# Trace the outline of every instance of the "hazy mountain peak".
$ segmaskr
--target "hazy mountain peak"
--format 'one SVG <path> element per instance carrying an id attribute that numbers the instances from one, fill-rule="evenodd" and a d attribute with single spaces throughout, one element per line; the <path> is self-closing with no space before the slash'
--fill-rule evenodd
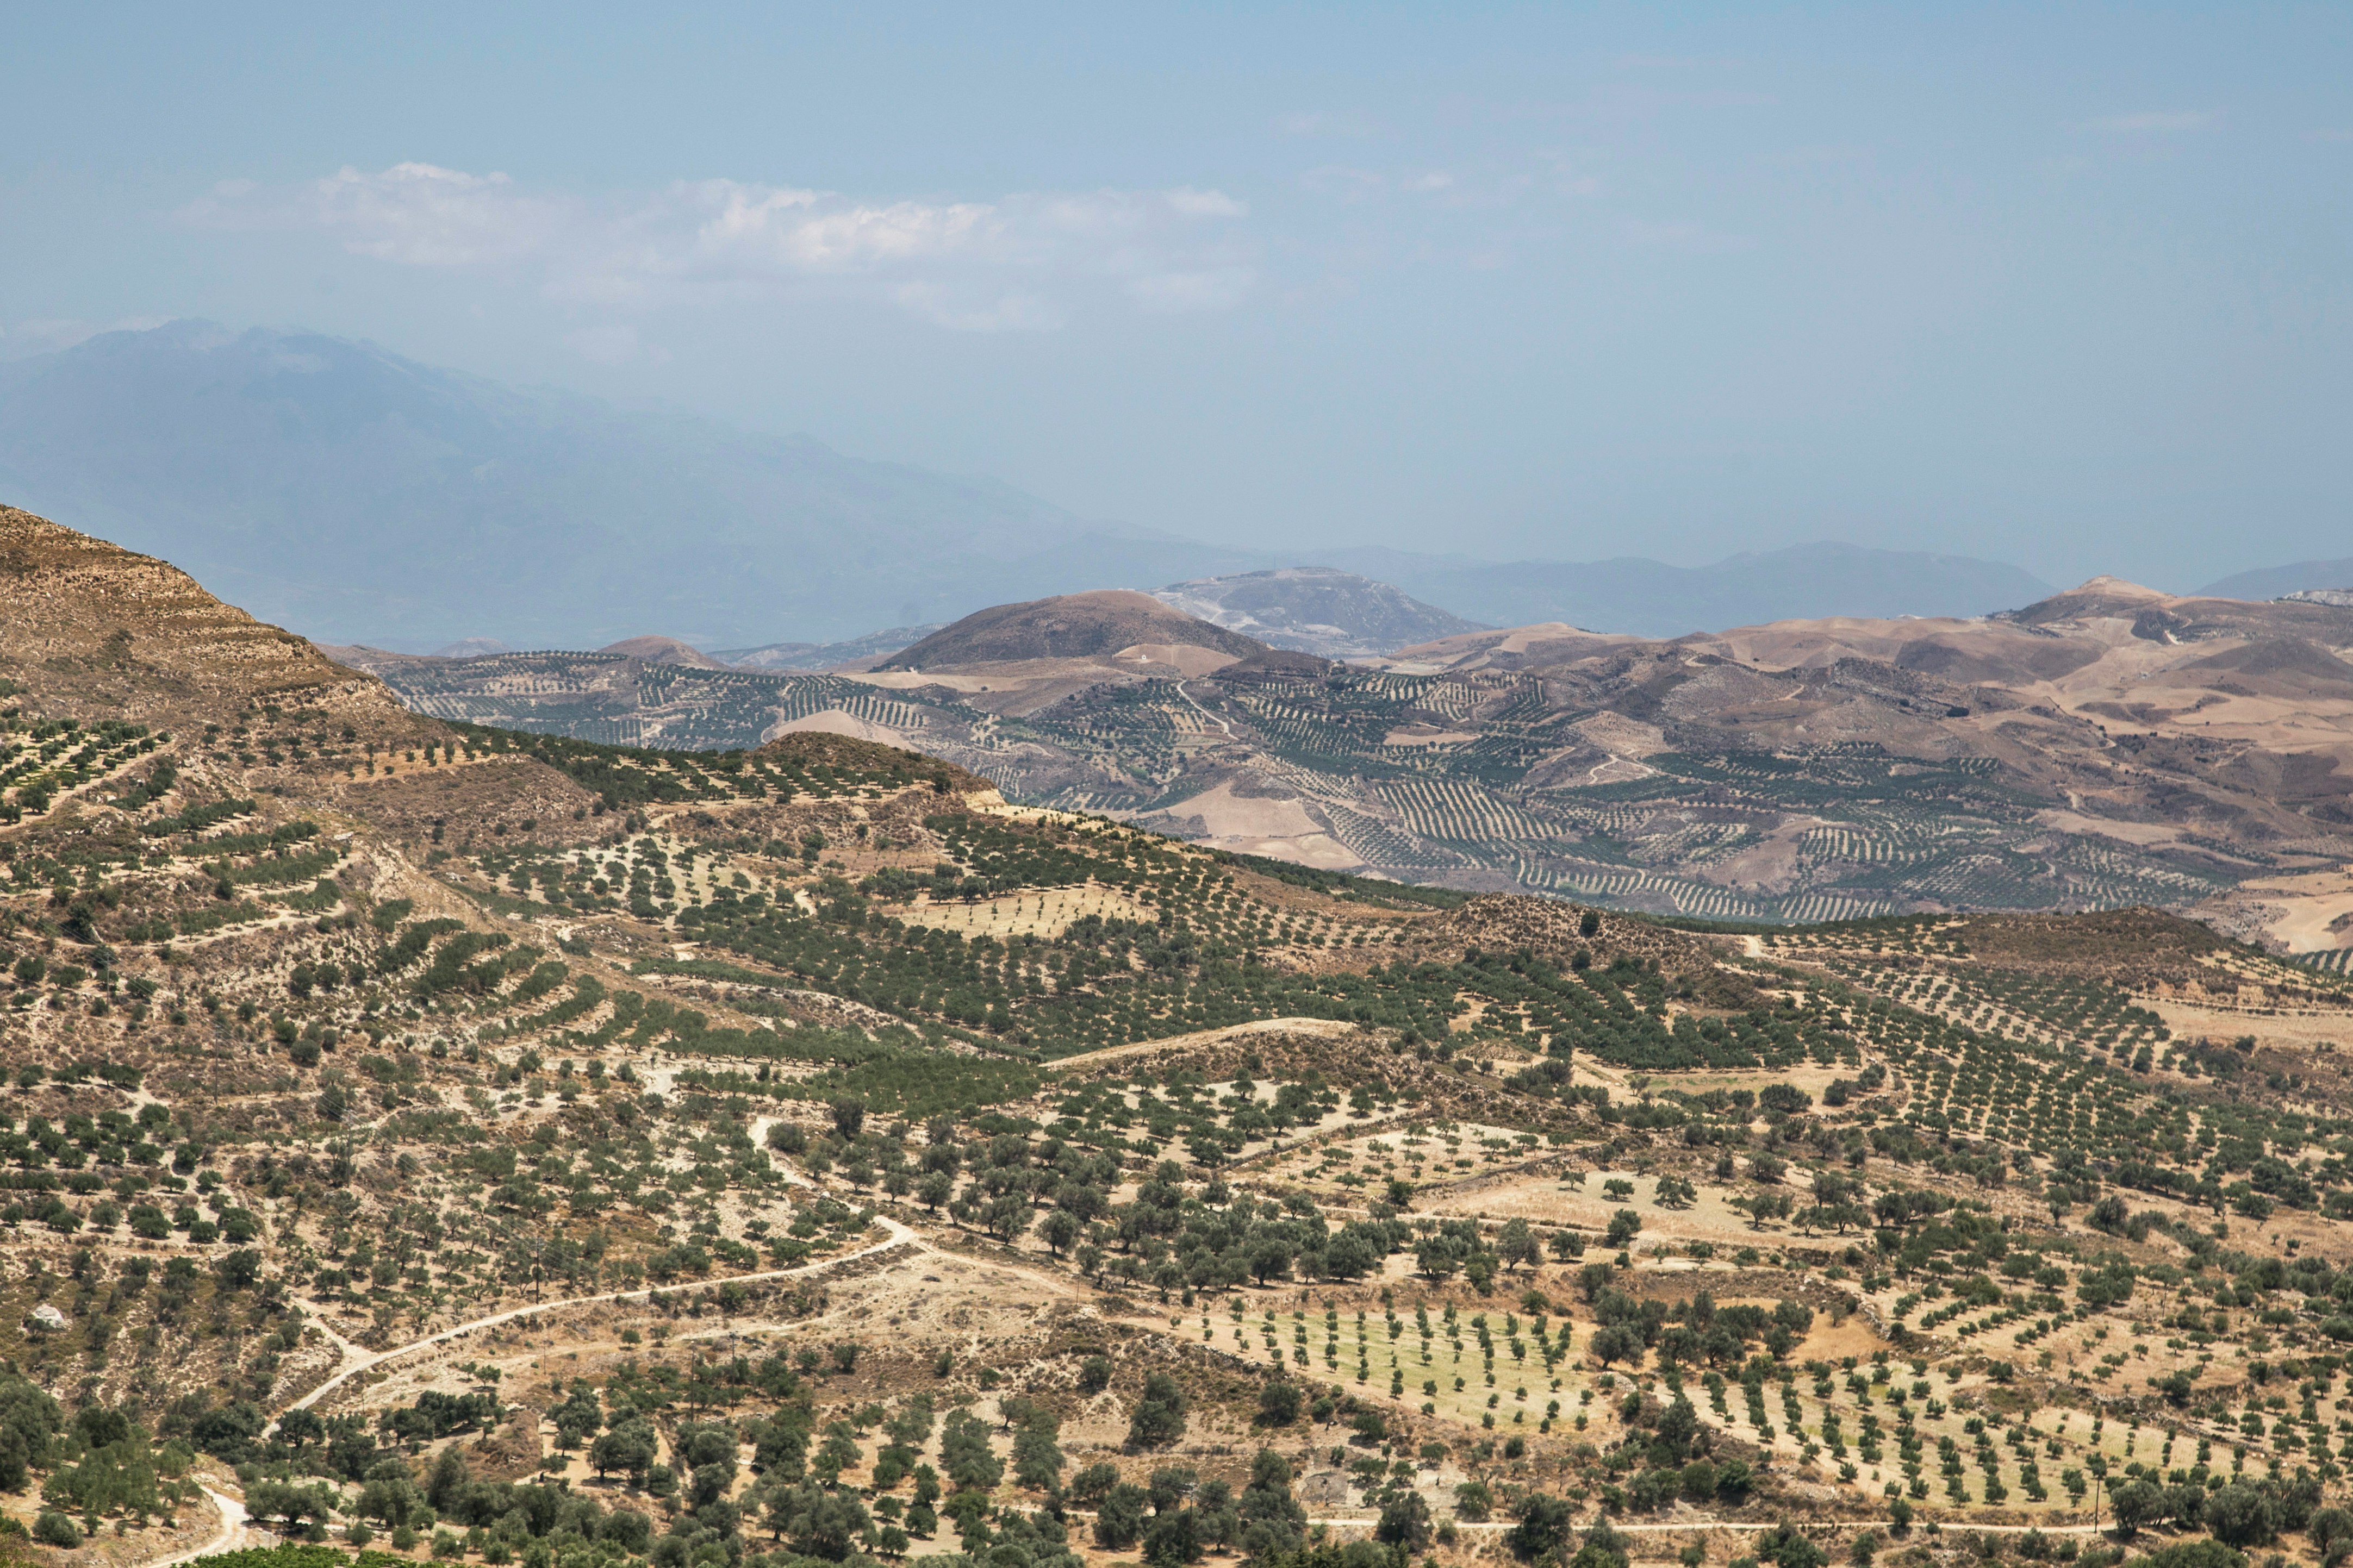
<path id="1" fill-rule="evenodd" d="M 2307 590 L 2343 590 L 2353 587 L 2353 557 L 2328 560 L 2309 561 L 2233 574 L 2200 589 L 2196 596 L 2268 601 L 2291 597 Z"/>
<path id="2" fill-rule="evenodd" d="M 1585 563 L 1530 561 L 1494 564 L 1379 549 L 1322 552 L 1324 563 L 1369 574 L 1422 601 L 1493 626 L 1514 627 L 1558 621 L 1601 633 L 1661 637 L 1788 620 L 1857 616 L 1972 617 L 2021 606 L 2052 595 L 2053 587 L 2012 564 L 1925 552 L 1890 551 L 1831 541 L 1743 553 L 1703 567 L 1682 567 L 1636 556 Z"/>
<path id="3" fill-rule="evenodd" d="M 71 517 L 96 533 L 174 560 L 262 616 L 337 642 L 395 641 L 421 647 L 484 634 L 513 646 L 596 647 L 650 624 L 673 626 L 694 641 L 754 647 L 790 633 L 824 639 L 949 618 L 984 604 L 1261 564 L 1237 552 L 1092 523 L 1002 483 L 849 458 L 809 437 L 754 435 L 677 413 L 635 412 L 549 390 L 512 388 L 405 359 L 376 345 L 311 332 L 181 321 L 148 331 L 109 332 L 66 350 L 0 366 L 0 470 L 14 500 Z"/>
<path id="4" fill-rule="evenodd" d="M 1271 646 L 1336 658 L 1378 655 L 1409 645 L 1480 629 L 1479 624 L 1416 600 L 1388 584 L 1330 567 L 1290 567 L 1187 581 L 1156 590 L 1152 596 L 1185 613 L 1256 638 Z"/>

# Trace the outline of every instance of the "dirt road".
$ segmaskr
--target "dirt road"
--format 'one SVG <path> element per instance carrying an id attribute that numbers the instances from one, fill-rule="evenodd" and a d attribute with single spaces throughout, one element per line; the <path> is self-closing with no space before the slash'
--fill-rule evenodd
<path id="1" fill-rule="evenodd" d="M 244 1545 L 248 1518 L 246 1509 L 240 1501 L 200 1482 L 201 1489 L 218 1511 L 222 1521 L 219 1532 L 201 1545 L 176 1555 L 159 1560 L 148 1568 L 169 1568 L 204 1557 L 235 1550 Z"/>

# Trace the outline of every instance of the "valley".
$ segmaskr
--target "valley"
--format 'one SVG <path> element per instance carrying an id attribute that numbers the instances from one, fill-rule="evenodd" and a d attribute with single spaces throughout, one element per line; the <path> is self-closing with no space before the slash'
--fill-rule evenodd
<path id="1" fill-rule="evenodd" d="M 1380 879 L 1157 833 L 1127 816 L 1014 799 L 997 774 L 819 725 L 744 745 L 635 747 L 410 711 L 386 688 L 216 602 L 171 569 L 17 512 L 0 513 L 9 766 L 1 833 L 0 1511 L 47 1562 L 157 1565 L 202 1546 L 307 1542 L 394 1563 L 654 1565 L 939 1559 L 1044 1568 L 1226 1557 L 1351 1565 L 1563 1559 L 1597 1542 L 1643 1562 L 1766 1552 L 2106 1562 L 2204 1542 L 2321 1562 L 2340 1537 L 2353 1327 L 2353 982 L 2156 910 L 1925 912 L 1734 929 L 1570 900 Z M 1451 671 L 1319 671 L 1263 652 L 1191 676 L 1191 643 L 1167 641 L 1037 658 L 1021 679 L 1185 704 L 1200 752 L 1396 757 L 1424 832 L 1473 808 L 1440 784 L 1537 772 L 1564 729 L 1659 777 L 1804 805 L 1794 769 L 1698 765 L 1634 742 L 1673 705 L 1568 719 L 1500 644 L 1418 655 Z M 834 688 L 969 714 L 983 735 L 1034 721 L 1007 660 Z M 1960 765 L 1913 773 L 1934 810 L 1996 812 L 2000 774 Z M 1125 603 L 1061 609 L 1059 635 L 1131 636 Z M 1123 757 L 1135 721 L 1062 732 Z M 1489 758 L 1451 779 L 1409 764 L 1455 751 Z"/>
<path id="2" fill-rule="evenodd" d="M 917 749 L 989 778 L 1011 801 L 1105 815 L 1219 847 L 1398 881 L 1559 895 L 1617 907 L 1736 921 L 1812 921 L 1936 910 L 2182 908 L 2333 967 L 2353 942 L 2353 611 L 2325 603 L 2184 600 L 2102 582 L 1983 621 L 1797 621 L 1658 643 L 1552 626 L 1471 632 L 1350 664 L 1261 646 L 1187 616 L 1123 625 L 1073 652 L 1031 625 L 1092 595 L 1002 607 L 866 666 L 795 676 L 648 663 L 616 655 L 506 655 L 464 661 L 406 661 L 345 652 L 433 716 L 654 747 L 743 747 L 812 728 Z"/>

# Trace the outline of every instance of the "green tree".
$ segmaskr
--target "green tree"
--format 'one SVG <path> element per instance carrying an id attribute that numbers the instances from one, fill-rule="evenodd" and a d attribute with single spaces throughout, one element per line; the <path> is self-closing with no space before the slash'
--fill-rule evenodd
<path id="1" fill-rule="evenodd" d="M 1532 1489 L 1523 1499 L 1515 1525 L 1504 1536 L 1505 1544 L 1514 1554 L 1530 1562 L 1540 1561 L 1562 1551 L 1574 1523 L 1574 1508 L 1568 1501 Z"/>
<path id="2" fill-rule="evenodd" d="M 1303 1395 L 1297 1384 L 1286 1378 L 1278 1376 L 1262 1384 L 1260 1393 L 1257 1419 L 1260 1424 L 1271 1426 L 1288 1426 L 1298 1420 L 1303 1406 Z"/>
<path id="3" fill-rule="evenodd" d="M 2163 1489 L 2146 1480 L 2135 1479 L 2112 1489 L 2109 1499 L 2112 1513 L 2116 1528 L 2126 1535 L 2131 1535 L 2162 1518 L 2165 1507 Z"/>
<path id="4" fill-rule="evenodd" d="M 1005 1468 L 991 1448 L 987 1426 L 966 1411 L 959 1410 L 950 1413 L 942 1428 L 941 1447 L 942 1464 L 949 1480 L 956 1489 L 986 1491 L 998 1485 Z"/>
<path id="5" fill-rule="evenodd" d="M 1506 1268 L 1533 1267 L 1541 1260 L 1541 1251 L 1533 1229 L 1525 1218 L 1515 1217 L 1506 1222 L 1497 1238 L 1496 1254 Z"/>
<path id="6" fill-rule="evenodd" d="M 1146 1495 L 1142 1488 L 1124 1481 L 1113 1487 L 1098 1504 L 1094 1532 L 1096 1543 L 1111 1551 L 1123 1551 L 1134 1546 L 1142 1536 L 1146 1521 L 1145 1508 Z"/>
<path id="7" fill-rule="evenodd" d="M 1426 1552 L 1434 1534 L 1430 1510 L 1418 1489 L 1401 1489 L 1394 1492 L 1381 1509 L 1375 1532 L 1377 1540 L 1412 1553 Z"/>
<path id="8" fill-rule="evenodd" d="M 1270 1449 L 1261 1449 L 1253 1460 L 1250 1479 L 1236 1501 L 1236 1510 L 1241 1522 L 1240 1544 L 1250 1558 L 1260 1562 L 1297 1552 L 1303 1542 L 1307 1518 L 1290 1490 L 1293 1473 L 1287 1460 Z"/>
<path id="9" fill-rule="evenodd" d="M 849 1557 L 872 1521 L 855 1493 L 804 1483 L 776 1488 L 765 1497 L 765 1510 L 772 1532 L 802 1555 L 839 1562 Z"/>
<path id="10" fill-rule="evenodd" d="M 650 1422 L 641 1415 L 633 1415 L 617 1422 L 612 1428 L 595 1439 L 589 1447 L 588 1460 L 600 1479 L 616 1470 L 628 1474 L 635 1482 L 641 1483 L 657 1457 L 657 1435 Z"/>
<path id="11" fill-rule="evenodd" d="M 1145 1449 L 1166 1447 L 1184 1436 L 1187 1404 L 1180 1387 L 1168 1373 L 1156 1372 L 1148 1374 L 1141 1395 L 1132 1414 L 1127 1443 L 1131 1448 Z"/>
<path id="12" fill-rule="evenodd" d="M 1039 1490 L 1050 1490 L 1059 1485 L 1065 1461 L 1058 1442 L 1059 1424 L 1049 1413 L 1034 1407 L 1015 1435 L 1012 1456 L 1016 1479 L 1023 1487 Z"/>

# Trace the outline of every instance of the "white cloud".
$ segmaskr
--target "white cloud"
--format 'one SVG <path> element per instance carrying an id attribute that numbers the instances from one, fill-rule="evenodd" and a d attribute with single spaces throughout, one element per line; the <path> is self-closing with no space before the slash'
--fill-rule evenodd
<path id="1" fill-rule="evenodd" d="M 1172 279 L 1218 278 L 1192 291 L 1229 307 L 1248 292 L 1250 246 L 1233 226 L 1248 215 L 1244 204 L 1217 189 L 1018 194 L 989 202 L 863 201 L 830 192 L 709 178 L 601 202 L 524 191 L 503 174 L 478 175 L 411 162 L 370 175 L 348 168 L 327 179 L 280 189 L 232 182 L 183 211 L 186 221 L 211 227 L 313 231 L 336 237 L 349 252 L 403 266 L 534 272 L 550 296 L 611 305 L 727 289 L 834 288 L 892 300 L 916 315 L 961 331 L 1038 330 L 1067 320 L 1070 295 L 1094 282 L 1113 284 L 1137 303 L 1161 310 Z"/>
<path id="2" fill-rule="evenodd" d="M 2091 121 L 2094 129 L 2114 134 L 2147 134 L 2180 132 L 2208 128 L 2220 119 L 2216 113 L 2200 110 L 2178 110 L 2174 111 L 2140 111 L 2106 117 Z"/>
<path id="3" fill-rule="evenodd" d="M 1247 208 L 1240 202 L 1217 190 L 1200 191 L 1187 187 L 1181 187 L 1166 194 L 1171 210 L 1185 217 L 1218 217 L 1239 218 L 1247 216 Z"/>
<path id="4" fill-rule="evenodd" d="M 226 181 L 181 214 L 187 220 L 212 227 L 309 227 L 339 237 L 348 251 L 413 267 L 468 268 L 519 262 L 538 254 L 571 227 L 578 216 L 572 203 L 524 195 L 503 173 L 478 175 L 409 161 L 372 174 L 347 166 L 332 176 L 283 188 L 267 188 L 247 180 Z"/>

